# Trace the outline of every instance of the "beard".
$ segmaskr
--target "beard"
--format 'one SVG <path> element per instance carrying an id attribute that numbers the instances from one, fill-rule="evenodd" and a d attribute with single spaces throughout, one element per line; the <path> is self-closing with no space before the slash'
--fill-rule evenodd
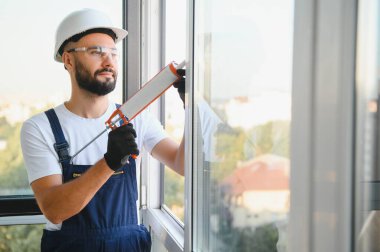
<path id="1" fill-rule="evenodd" d="M 89 70 L 84 67 L 78 60 L 75 69 L 75 76 L 79 87 L 82 89 L 99 96 L 103 96 L 111 92 L 115 89 L 117 77 L 117 73 L 113 70 L 109 68 L 105 68 L 95 71 L 94 75 L 92 76 Z M 103 72 L 112 72 L 114 78 L 108 78 L 104 81 L 97 80 L 96 78 L 98 74 Z"/>

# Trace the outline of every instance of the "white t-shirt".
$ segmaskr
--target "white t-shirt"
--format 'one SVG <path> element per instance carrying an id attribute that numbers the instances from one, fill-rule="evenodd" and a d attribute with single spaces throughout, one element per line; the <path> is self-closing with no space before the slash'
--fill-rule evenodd
<path id="1" fill-rule="evenodd" d="M 54 148 L 55 139 L 48 119 L 45 113 L 40 113 L 25 121 L 21 130 L 21 145 L 26 168 L 28 174 L 29 184 L 39 178 L 55 174 L 62 174 L 62 169 L 58 160 L 58 156 Z M 106 112 L 100 118 L 83 118 L 71 112 L 62 104 L 54 108 L 61 125 L 64 135 L 70 147 L 69 150 L 70 157 L 105 129 L 105 122 L 117 107 L 111 102 Z M 150 153 L 156 144 L 167 137 L 160 122 L 147 111 L 145 110 L 131 121 L 136 131 L 137 136 L 136 140 L 140 153 L 143 148 Z M 73 159 L 73 163 L 77 165 L 93 165 L 103 157 L 107 150 L 108 134 L 106 132 L 81 152 Z M 48 221 L 46 228 L 49 230 L 60 230 L 61 224 L 57 225 L 53 224 Z M 136 161 L 136 167 L 139 167 L 141 161 L 139 157 Z"/>

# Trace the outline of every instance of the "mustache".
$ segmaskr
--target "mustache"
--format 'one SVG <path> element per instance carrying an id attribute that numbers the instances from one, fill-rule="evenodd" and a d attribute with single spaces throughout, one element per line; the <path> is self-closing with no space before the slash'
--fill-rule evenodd
<path id="1" fill-rule="evenodd" d="M 111 72 L 115 78 L 116 74 L 116 72 L 111 68 L 102 68 L 104 69 L 100 69 L 96 71 L 95 70 L 95 74 L 94 72 L 95 76 L 103 72 Z"/>

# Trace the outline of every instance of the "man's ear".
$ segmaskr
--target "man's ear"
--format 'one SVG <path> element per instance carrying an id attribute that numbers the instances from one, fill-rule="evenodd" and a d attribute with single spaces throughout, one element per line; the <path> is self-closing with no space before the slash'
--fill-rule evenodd
<path id="1" fill-rule="evenodd" d="M 66 70 L 71 71 L 69 70 L 73 69 L 73 58 L 71 54 L 66 52 L 63 52 L 62 57 L 62 61 Z"/>

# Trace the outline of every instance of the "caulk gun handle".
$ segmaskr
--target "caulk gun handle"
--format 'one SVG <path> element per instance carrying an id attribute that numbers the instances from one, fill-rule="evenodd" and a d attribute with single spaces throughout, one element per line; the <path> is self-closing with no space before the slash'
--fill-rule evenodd
<path id="1" fill-rule="evenodd" d="M 129 158 L 130 156 L 134 159 L 137 159 L 138 156 L 134 154 L 132 154 L 130 155 L 128 155 L 124 157 L 121 161 L 121 163 L 122 165 L 129 164 Z"/>

